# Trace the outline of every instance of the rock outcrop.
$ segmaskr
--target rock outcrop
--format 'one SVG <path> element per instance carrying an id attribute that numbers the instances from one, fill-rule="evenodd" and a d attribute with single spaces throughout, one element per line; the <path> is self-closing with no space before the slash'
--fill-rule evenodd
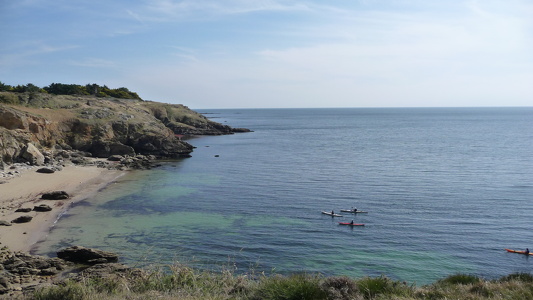
<path id="1" fill-rule="evenodd" d="M 118 257 L 116 254 L 96 249 L 87 248 L 79 246 L 73 246 L 58 251 L 57 254 L 58 258 L 71 262 L 92 265 L 102 263 L 114 263 L 118 261 Z"/>
<path id="2" fill-rule="evenodd" d="M 69 197 L 68 193 L 67 193 L 64 191 L 53 191 L 51 192 L 44 193 L 41 195 L 41 199 L 48 200 L 61 200 L 68 199 Z"/>
<path id="3" fill-rule="evenodd" d="M 22 152 L 22 158 L 29 162 L 31 165 L 35 165 L 40 166 L 44 164 L 45 158 L 43 154 L 31 143 L 28 143 Z"/>
<path id="4" fill-rule="evenodd" d="M 36 170 L 36 172 L 41 173 L 50 174 L 55 173 L 55 170 L 53 168 L 43 167 L 44 168 L 40 168 Z"/>
<path id="5" fill-rule="evenodd" d="M 182 135 L 219 135 L 232 134 L 238 132 L 250 132 L 250 130 L 245 128 L 233 128 L 229 126 L 210 121 L 204 116 L 200 114 L 192 113 L 186 106 L 178 104 L 169 104 L 157 105 L 153 104 L 148 106 L 156 118 L 161 121 L 164 125 L 172 130 L 175 134 Z"/>
<path id="6" fill-rule="evenodd" d="M 47 284 L 53 277 L 69 267 L 70 263 L 57 258 L 48 258 L 40 256 L 35 256 L 19 252 L 12 253 L 4 247 L 0 253 L 0 295 L 2 295 L 2 299 L 21 299 L 20 297 L 25 290 L 32 290 L 40 284 Z"/>
<path id="7" fill-rule="evenodd" d="M 53 210 L 51 209 L 53 208 L 48 205 L 44 204 L 39 204 L 41 205 L 34 206 L 33 211 L 40 212 L 45 212 Z"/>
<path id="8" fill-rule="evenodd" d="M 138 274 L 144 271 L 132 268 L 116 263 L 118 258 L 115 254 L 95 249 L 74 246 L 62 250 L 58 252 L 58 257 L 52 258 L 18 252 L 11 252 L 5 247 L 0 248 L 0 299 L 27 299 L 23 295 L 36 289 L 56 284 L 60 284 L 64 280 L 84 280 L 88 278 L 121 277 Z M 86 265 L 81 267 L 79 264 Z"/>
<path id="9" fill-rule="evenodd" d="M 26 223 L 30 222 L 33 218 L 33 217 L 28 215 L 25 215 L 18 217 L 10 222 L 14 223 Z"/>

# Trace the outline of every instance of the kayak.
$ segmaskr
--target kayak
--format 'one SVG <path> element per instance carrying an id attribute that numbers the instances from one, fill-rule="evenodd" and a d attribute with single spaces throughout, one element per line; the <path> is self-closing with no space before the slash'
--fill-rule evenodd
<path id="1" fill-rule="evenodd" d="M 527 252 L 523 251 L 508 249 L 504 249 L 508 252 L 522 254 L 527 254 L 525 253 Z M 529 255 L 533 255 L 533 253 L 530 252 Z"/>
<path id="2" fill-rule="evenodd" d="M 324 214 L 334 217 L 344 217 L 341 215 L 337 214 L 333 214 L 330 212 L 322 211 L 322 214 Z"/>
<path id="3" fill-rule="evenodd" d="M 353 223 L 353 224 L 349 222 L 339 222 L 339 225 L 343 225 L 356 226 L 365 226 L 365 224 L 363 224 Z"/>
<path id="4" fill-rule="evenodd" d="M 341 209 L 341 212 L 356 213 L 369 213 L 366 211 L 362 211 L 358 210 L 356 211 L 349 209 L 351 210 Z"/>

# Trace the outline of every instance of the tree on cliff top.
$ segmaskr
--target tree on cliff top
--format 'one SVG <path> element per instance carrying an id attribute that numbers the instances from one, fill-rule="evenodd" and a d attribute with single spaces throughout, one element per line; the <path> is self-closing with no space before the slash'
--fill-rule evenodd
<path id="1" fill-rule="evenodd" d="M 5 84 L 4 83 L 0 81 L 0 91 L 10 91 L 14 88 L 12 86 Z"/>
<path id="2" fill-rule="evenodd" d="M 122 87 L 115 89 L 110 88 L 105 85 L 101 86 L 97 84 L 88 84 L 84 86 L 75 84 L 71 84 L 53 83 L 48 86 L 41 88 L 31 83 L 24 85 L 11 86 L 0 81 L 0 92 L 5 91 L 23 93 L 27 92 L 32 93 L 46 92 L 50 94 L 61 95 L 92 95 L 98 97 L 111 97 L 123 99 L 130 99 L 143 100 L 137 93 L 130 91 L 127 87 Z"/>
<path id="3" fill-rule="evenodd" d="M 53 83 L 43 89 L 51 94 L 62 95 L 92 95 L 98 97 L 111 97 L 125 99 L 133 99 L 142 100 L 137 93 L 129 91 L 126 87 L 122 87 L 115 89 L 111 89 L 105 85 L 101 86 L 97 84 L 88 84 L 84 86 L 73 84 L 69 84 Z"/>

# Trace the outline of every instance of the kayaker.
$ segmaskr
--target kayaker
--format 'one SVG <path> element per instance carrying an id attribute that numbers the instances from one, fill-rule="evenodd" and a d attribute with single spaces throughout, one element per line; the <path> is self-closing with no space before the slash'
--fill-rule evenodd
<path id="1" fill-rule="evenodd" d="M 351 220 L 350 224 L 353 225 L 354 224 L 354 220 Z"/>
<path id="2" fill-rule="evenodd" d="M 525 253 L 527 255 L 529 255 L 529 251 L 530 252 L 528 248 L 526 248 Z"/>
<path id="3" fill-rule="evenodd" d="M 331 214 L 334 215 L 334 211 L 332 210 Z"/>
<path id="4" fill-rule="evenodd" d="M 357 208 L 353 207 L 352 206 L 352 211 L 355 212 L 357 212 Z"/>

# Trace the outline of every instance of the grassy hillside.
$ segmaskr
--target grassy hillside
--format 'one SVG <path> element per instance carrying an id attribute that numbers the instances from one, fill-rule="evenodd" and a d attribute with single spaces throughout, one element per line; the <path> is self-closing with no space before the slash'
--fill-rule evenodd
<path id="1" fill-rule="evenodd" d="M 209 120 L 204 116 L 180 104 L 171 104 L 133 99 L 124 99 L 108 97 L 104 98 L 93 96 L 55 95 L 44 93 L 28 93 L 0 92 L 0 103 L 24 111 L 51 119 L 53 121 L 59 121 L 69 117 L 76 117 L 106 121 L 126 118 L 135 119 L 140 122 L 153 121 L 153 117 L 162 122 L 189 129 L 195 129 L 197 134 L 227 134 L 232 132 L 231 128 Z M 101 113 L 95 116 L 96 111 Z"/>
<path id="2" fill-rule="evenodd" d="M 80 276 L 72 280 L 67 280 L 56 286 L 42 289 L 24 299 L 96 299 L 100 300 L 123 299 L 225 299 L 256 300 L 341 300 L 430 299 L 467 299 L 471 300 L 482 299 L 533 299 L 533 277 L 528 274 L 514 274 L 495 280 L 488 281 L 474 276 L 460 274 L 451 276 L 429 285 L 419 287 L 383 277 L 367 277 L 356 279 L 345 277 L 323 277 L 319 275 L 297 274 L 286 276 L 254 274 L 236 275 L 229 271 L 215 273 L 195 270 L 183 265 L 173 265 L 167 269 L 142 272 L 127 272 L 113 277 Z"/>

